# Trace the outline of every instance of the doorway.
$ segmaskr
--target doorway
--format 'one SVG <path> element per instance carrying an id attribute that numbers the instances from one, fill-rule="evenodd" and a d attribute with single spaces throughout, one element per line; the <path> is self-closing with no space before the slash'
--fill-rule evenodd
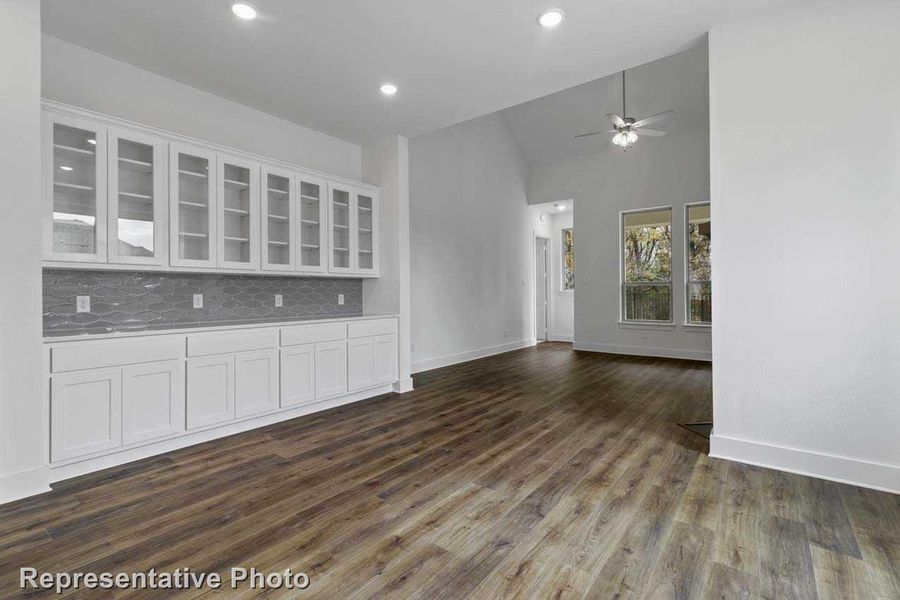
<path id="1" fill-rule="evenodd" d="M 547 341 L 549 334 L 549 304 L 550 292 L 549 288 L 550 280 L 549 250 L 550 240 L 544 237 L 535 237 L 535 326 L 535 337 L 537 341 Z"/>

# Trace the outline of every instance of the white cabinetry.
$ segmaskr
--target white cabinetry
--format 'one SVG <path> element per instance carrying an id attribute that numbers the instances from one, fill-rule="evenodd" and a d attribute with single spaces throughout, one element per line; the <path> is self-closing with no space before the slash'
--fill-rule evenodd
<path id="1" fill-rule="evenodd" d="M 103 263 L 107 261 L 107 222 L 106 165 L 107 131 L 105 126 L 87 119 L 45 113 L 43 120 L 43 162 L 45 222 L 43 234 L 44 260 Z"/>
<path id="2" fill-rule="evenodd" d="M 108 133 L 108 258 L 110 263 L 164 266 L 168 264 L 167 198 L 166 143 L 157 138 L 123 130 L 110 129 Z"/>
<path id="3" fill-rule="evenodd" d="M 373 385 L 380 385 L 396 382 L 398 378 L 398 357 L 397 338 L 396 334 L 388 334 L 375 337 L 373 340 Z"/>
<path id="4" fill-rule="evenodd" d="M 122 421 L 123 434 L 122 439 L 123 444 L 145 441 L 178 433 L 185 430 L 184 377 L 184 365 L 179 359 L 161 362 L 127 366 L 123 368 L 122 383 L 123 394 Z"/>
<path id="5" fill-rule="evenodd" d="M 281 349 L 280 374 L 280 403 L 282 407 L 301 406 L 315 401 L 315 345 L 303 345 Z"/>
<path id="6" fill-rule="evenodd" d="M 357 391 L 396 381 L 397 375 L 396 321 L 392 319 L 382 319 L 349 323 L 348 328 L 348 383 L 350 391 Z"/>
<path id="7" fill-rule="evenodd" d="M 216 355 L 189 359 L 187 363 L 187 429 L 193 429 L 232 420 L 235 414 L 234 387 L 234 355 Z"/>
<path id="8" fill-rule="evenodd" d="M 215 169 L 215 154 L 202 148 L 186 146 L 181 144 L 170 144 L 170 246 L 171 264 L 175 266 L 210 268 L 216 266 L 216 247 L 214 243 L 216 232 L 216 193 L 213 173 Z"/>
<path id="9" fill-rule="evenodd" d="M 217 235 L 218 268 L 233 269 L 256 270 L 259 265 L 259 164 L 228 156 L 218 155 L 217 197 L 218 201 Z"/>
<path id="10" fill-rule="evenodd" d="M 321 400 L 341 395 L 348 391 L 347 382 L 347 343 L 343 340 L 333 342 L 318 343 L 315 348 L 315 379 L 316 399 Z"/>
<path id="11" fill-rule="evenodd" d="M 263 270 L 282 271 L 295 271 L 296 229 L 295 224 L 296 190 L 291 172 L 263 165 L 261 172 L 261 209 L 262 247 L 261 264 Z"/>
<path id="12" fill-rule="evenodd" d="M 277 408 L 279 404 L 278 383 L 278 354 L 276 349 L 237 353 L 235 357 L 235 412 L 237 418 L 268 412 Z"/>
<path id="13" fill-rule="evenodd" d="M 373 342 L 372 338 L 359 338 L 348 341 L 348 389 L 351 391 L 361 390 L 371 386 L 374 380 L 373 375 L 374 362 L 373 357 Z"/>
<path id="14" fill-rule="evenodd" d="M 328 270 L 327 254 L 328 248 L 326 242 L 328 235 L 327 185 L 323 180 L 304 175 L 298 175 L 296 179 L 296 185 L 298 192 L 297 200 L 296 221 L 299 242 L 297 263 L 298 271 L 312 273 L 322 273 Z"/>
<path id="15" fill-rule="evenodd" d="M 92 370 L 60 374 L 53 377 L 51 384 L 51 460 L 58 461 L 82 456 L 120 446 L 122 439 L 122 369 L 94 369 Z"/>

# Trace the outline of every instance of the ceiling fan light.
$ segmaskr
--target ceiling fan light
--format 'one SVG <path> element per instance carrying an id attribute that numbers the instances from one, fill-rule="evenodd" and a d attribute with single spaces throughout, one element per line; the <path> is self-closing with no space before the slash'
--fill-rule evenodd
<path id="1" fill-rule="evenodd" d="M 638 139 L 638 135 L 632 130 L 628 130 L 625 134 L 627 140 L 629 144 L 629 145 L 633 145 Z"/>

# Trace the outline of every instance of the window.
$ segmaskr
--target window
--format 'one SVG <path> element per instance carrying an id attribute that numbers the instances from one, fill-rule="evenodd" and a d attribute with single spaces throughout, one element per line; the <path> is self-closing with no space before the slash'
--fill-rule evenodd
<path id="1" fill-rule="evenodd" d="M 687 323 L 692 324 L 711 324 L 711 265 L 710 261 L 711 233 L 710 207 L 708 203 L 687 205 L 686 210 L 687 236 L 687 266 L 686 270 L 687 278 L 686 284 L 687 298 Z"/>
<path id="2" fill-rule="evenodd" d="M 623 276 L 622 289 L 623 309 L 623 321 L 672 322 L 671 245 L 672 241 L 671 228 L 672 208 L 663 208 L 622 213 L 622 228 Z"/>
<path id="3" fill-rule="evenodd" d="M 575 275 L 574 232 L 573 228 L 562 228 L 561 244 L 562 252 L 562 265 L 561 272 L 562 276 L 561 287 L 561 291 L 574 291 L 574 287 L 575 283 L 574 279 Z"/>

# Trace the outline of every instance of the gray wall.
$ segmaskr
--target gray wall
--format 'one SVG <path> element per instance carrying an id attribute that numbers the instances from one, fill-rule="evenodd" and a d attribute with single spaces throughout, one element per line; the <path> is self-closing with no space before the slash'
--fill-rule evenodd
<path id="1" fill-rule="evenodd" d="M 43 313 L 45 334 L 75 333 L 158 326 L 201 324 L 219 324 L 263 320 L 287 320 L 307 317 L 360 315 L 363 311 L 362 282 L 358 279 L 239 276 L 212 274 L 193 274 L 60 270 L 45 270 L 43 278 Z M 91 313 L 76 313 L 75 307 L 77 295 L 91 296 Z M 193 309 L 193 294 L 203 294 L 204 308 Z M 275 308 L 274 294 L 283 294 L 283 306 Z M 338 294 L 345 294 L 345 305 L 338 305 Z"/>
<path id="2" fill-rule="evenodd" d="M 525 193 L 526 178 L 525 165 L 502 117 L 496 113 L 410 140 L 410 224 L 413 372 L 472 358 L 475 354 L 506 349 L 533 339 L 532 228 Z"/>

